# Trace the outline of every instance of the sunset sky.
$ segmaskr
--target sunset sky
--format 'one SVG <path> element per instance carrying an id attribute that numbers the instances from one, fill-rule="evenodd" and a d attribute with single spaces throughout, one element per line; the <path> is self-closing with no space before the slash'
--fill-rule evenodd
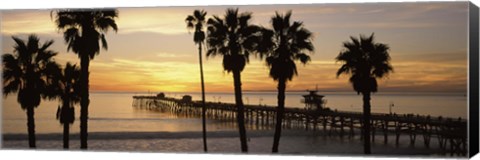
<path id="1" fill-rule="evenodd" d="M 342 42 L 348 41 L 350 36 L 369 35 L 374 31 L 377 42 L 385 43 L 390 46 L 391 63 L 396 71 L 387 78 L 379 80 L 379 91 L 433 91 L 446 92 L 459 91 L 466 92 L 467 84 L 467 52 L 468 2 L 441 3 L 397 3 L 286 5 L 187 7 L 124 8 L 120 8 L 117 22 L 119 29 L 117 33 L 110 31 L 107 35 L 109 51 L 103 50 L 90 64 L 90 91 L 129 91 L 133 92 L 156 91 L 179 91 L 183 92 L 200 91 L 200 86 L 197 48 L 193 42 L 193 36 L 186 28 L 185 18 L 196 9 L 202 9 L 208 12 L 207 17 L 214 15 L 224 16 L 226 8 L 238 7 L 240 12 L 253 12 L 252 24 L 270 27 L 270 19 L 276 11 L 283 13 L 292 10 L 292 21 L 302 21 L 307 29 L 313 32 L 315 50 L 312 54 L 312 61 L 306 65 L 297 64 L 299 75 L 287 84 L 287 90 L 297 90 L 314 89 L 316 84 L 321 91 L 352 91 L 351 85 L 348 81 L 348 76 L 336 77 L 336 71 L 342 65 L 334 60 L 342 48 Z M 31 33 L 37 34 L 42 42 L 53 39 L 56 43 L 50 48 L 60 53 L 55 59 L 63 65 L 68 61 L 79 64 L 79 58 L 72 52 L 68 52 L 61 32 L 57 30 L 48 10 L 17 10 L 13 11 L 2 11 L 0 24 L 2 53 L 12 53 L 14 43 L 10 36 L 18 36 L 24 39 Z M 242 73 L 242 90 L 276 90 L 276 84 L 268 75 L 268 69 L 264 61 L 252 56 L 250 62 Z M 233 92 L 233 79 L 231 74 L 223 71 L 222 57 L 204 59 L 206 92 Z"/>

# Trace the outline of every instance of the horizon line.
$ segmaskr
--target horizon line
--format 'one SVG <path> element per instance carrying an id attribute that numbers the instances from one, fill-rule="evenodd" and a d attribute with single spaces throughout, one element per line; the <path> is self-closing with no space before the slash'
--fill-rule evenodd
<path id="1" fill-rule="evenodd" d="M 91 90 L 90 93 L 148 93 L 152 94 L 163 93 L 201 93 L 201 91 L 125 91 L 105 90 Z M 467 91 L 401 91 L 395 90 L 393 91 L 389 91 L 371 92 L 374 93 L 402 93 L 400 92 L 407 93 L 463 93 L 467 93 Z M 269 92 L 279 92 L 276 90 L 244 90 L 241 92 L 258 92 L 262 93 Z M 335 90 L 316 90 L 319 92 L 355 92 L 357 91 Z M 312 90 L 304 89 L 306 90 L 289 90 L 285 91 L 290 93 L 295 92 L 303 92 L 314 91 Z M 207 93 L 233 93 L 233 91 L 210 91 L 208 92 L 204 92 Z"/>

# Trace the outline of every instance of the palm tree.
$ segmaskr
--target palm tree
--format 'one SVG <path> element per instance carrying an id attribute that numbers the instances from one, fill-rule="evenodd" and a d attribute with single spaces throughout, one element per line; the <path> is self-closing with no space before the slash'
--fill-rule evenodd
<path id="1" fill-rule="evenodd" d="M 115 20 L 118 16 L 118 10 L 62 10 L 56 12 L 55 21 L 58 29 L 64 32 L 64 38 L 68 46 L 67 51 L 72 50 L 80 59 L 80 65 L 81 71 L 80 75 L 81 87 L 80 93 L 81 99 L 80 103 L 81 107 L 80 114 L 80 131 L 81 149 L 87 149 L 88 127 L 88 117 L 89 95 L 89 63 L 96 55 L 100 53 L 100 42 L 105 50 L 108 50 L 107 42 L 105 38 L 105 34 L 110 28 L 117 32 L 118 29 Z"/>
<path id="2" fill-rule="evenodd" d="M 27 117 L 28 137 L 29 141 L 29 148 L 36 148 L 35 126 L 34 115 L 34 109 L 39 106 L 42 98 L 47 98 L 52 99 L 55 97 L 48 91 L 52 81 L 52 76 L 58 67 L 53 58 L 57 53 L 48 49 L 53 43 L 53 39 L 42 44 L 39 44 L 39 38 L 35 35 L 29 35 L 27 43 L 18 37 L 12 37 L 15 42 L 13 54 L 7 53 L 2 56 L 3 64 L 3 94 L 6 96 L 13 93 L 18 93 L 17 100 L 20 104 L 21 108 L 26 111 Z"/>
<path id="3" fill-rule="evenodd" d="M 57 111 L 57 118 L 61 124 L 63 124 L 64 129 L 63 138 L 63 148 L 69 148 L 69 129 L 70 125 L 74 123 L 74 105 L 80 103 L 80 98 L 79 91 L 81 86 L 79 81 L 80 77 L 80 69 L 75 65 L 67 63 L 64 69 L 57 74 L 55 82 L 58 82 L 56 86 L 56 91 L 62 103 L 59 107 Z"/>
<path id="4" fill-rule="evenodd" d="M 370 94 L 373 92 L 377 92 L 377 80 L 375 79 L 385 77 L 394 70 L 390 64 L 389 48 L 388 45 L 374 42 L 374 33 L 370 37 L 366 37 L 360 34 L 360 40 L 354 37 L 350 37 L 352 42 L 344 42 L 343 45 L 344 48 L 335 59 L 343 63 L 337 72 L 337 77 L 342 74 L 347 74 L 351 75 L 349 80 L 357 94 L 363 94 L 363 119 L 364 153 L 367 154 L 371 154 L 370 145 L 370 121 L 371 117 L 370 108 Z"/>
<path id="5" fill-rule="evenodd" d="M 199 55 L 199 59 L 201 80 L 202 102 L 202 123 L 203 139 L 204 151 L 207 152 L 206 131 L 206 119 L 205 114 L 206 110 L 205 105 L 205 96 L 204 77 L 203 73 L 202 52 L 202 46 L 205 40 L 205 32 L 203 31 L 203 27 L 205 23 L 205 17 L 207 13 L 207 12 L 203 11 L 195 10 L 193 15 L 189 15 L 186 19 L 188 29 L 195 29 L 194 36 L 194 43 L 198 44 Z"/>
<path id="6" fill-rule="evenodd" d="M 238 14 L 238 9 L 227 9 L 224 19 L 219 18 L 218 16 L 214 16 L 207 21 L 208 26 L 207 47 L 208 45 L 207 57 L 209 56 L 213 57 L 218 55 L 223 57 L 223 68 L 228 72 L 232 72 L 233 74 L 234 83 L 235 101 L 237 109 L 237 121 L 239 129 L 242 152 L 248 152 L 248 150 L 244 120 L 244 107 L 242 99 L 241 80 L 241 73 L 248 62 L 250 53 L 255 51 L 259 37 L 260 28 L 249 24 L 249 20 L 251 19 L 251 13 L 244 13 Z"/>
<path id="7" fill-rule="evenodd" d="M 281 134 L 282 124 L 282 120 L 284 116 L 285 104 L 285 97 L 286 83 L 292 80 L 293 76 L 298 74 L 296 67 L 295 60 L 299 61 L 305 65 L 310 60 L 310 56 L 305 53 L 306 51 L 311 53 L 314 49 L 312 42 L 312 36 L 311 32 L 303 27 L 303 23 L 296 21 L 290 24 L 291 10 L 284 15 L 277 14 L 271 18 L 271 22 L 273 30 L 263 29 L 262 45 L 258 50 L 263 53 L 262 55 L 266 56 L 266 62 L 270 69 L 269 76 L 279 83 L 277 87 L 278 91 L 278 103 L 274 139 L 272 150 L 273 153 L 277 153 Z"/>

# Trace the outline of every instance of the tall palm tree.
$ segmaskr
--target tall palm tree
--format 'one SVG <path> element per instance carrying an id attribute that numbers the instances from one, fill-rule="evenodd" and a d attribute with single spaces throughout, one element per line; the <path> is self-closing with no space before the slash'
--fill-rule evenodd
<path id="1" fill-rule="evenodd" d="M 271 24 L 274 30 L 264 29 L 262 35 L 263 35 L 261 44 L 258 50 L 264 54 L 261 55 L 266 56 L 266 62 L 270 69 L 269 76 L 278 82 L 278 97 L 277 95 L 278 103 L 274 139 L 272 150 L 273 153 L 278 152 L 278 149 L 281 133 L 282 120 L 284 116 L 285 104 L 285 97 L 286 83 L 292 80 L 293 76 L 298 74 L 295 61 L 299 61 L 305 65 L 310 60 L 310 56 L 305 53 L 305 51 L 311 53 L 314 49 L 312 42 L 312 35 L 310 31 L 303 27 L 303 23 L 296 21 L 290 24 L 291 10 L 284 15 L 277 14 L 271 18 Z"/>
<path id="2" fill-rule="evenodd" d="M 81 149 L 87 149 L 88 127 L 88 117 L 89 95 L 89 63 L 96 55 L 100 53 L 100 42 L 105 50 L 108 50 L 107 42 L 105 38 L 105 34 L 110 28 L 117 32 L 118 29 L 115 20 L 118 16 L 118 10 L 100 10 L 61 10 L 56 12 L 55 21 L 58 29 L 64 32 L 64 38 L 68 46 L 67 51 L 72 50 L 80 59 L 80 67 L 81 69 L 80 80 L 82 84 L 80 93 L 81 97 L 80 106 L 81 104 L 80 117 L 80 131 Z"/>
<path id="3" fill-rule="evenodd" d="M 244 120 L 244 105 L 242 100 L 241 79 L 241 73 L 248 62 L 250 53 L 255 51 L 259 37 L 260 28 L 258 26 L 250 25 L 249 21 L 251 18 L 251 13 L 244 13 L 238 14 L 238 9 L 227 9 L 224 20 L 217 16 L 214 16 L 207 21 L 208 26 L 207 47 L 208 45 L 207 57 L 209 56 L 213 57 L 218 55 L 223 57 L 223 67 L 227 72 L 231 72 L 233 73 L 235 96 L 235 101 L 237 109 L 237 121 L 239 129 L 242 152 L 248 152 L 248 150 Z"/>
<path id="4" fill-rule="evenodd" d="M 189 15 L 186 19 L 188 29 L 193 29 L 195 30 L 194 35 L 194 43 L 199 45 L 198 46 L 199 58 L 201 80 L 202 102 L 202 123 L 203 139 L 204 151 L 207 152 L 206 131 L 206 119 L 205 96 L 204 77 L 203 73 L 202 52 L 202 46 L 205 40 L 205 33 L 203 30 L 205 23 L 205 17 L 207 13 L 207 12 L 203 11 L 195 10 L 193 15 Z"/>
<path id="5" fill-rule="evenodd" d="M 366 37 L 360 34 L 360 40 L 354 37 L 350 37 L 352 42 L 343 42 L 343 49 L 335 59 L 343 63 L 337 72 L 337 77 L 342 74 L 347 74 L 351 75 L 349 80 L 357 94 L 363 94 L 363 119 L 364 153 L 367 154 L 371 154 L 370 145 L 370 121 L 371 117 L 370 94 L 373 92 L 377 92 L 377 88 L 378 88 L 376 79 L 388 76 L 389 73 L 393 72 L 393 68 L 390 64 L 389 48 L 386 44 L 374 42 L 374 33 L 370 37 Z"/>
<path id="6" fill-rule="evenodd" d="M 64 129 L 63 138 L 63 148 L 69 148 L 69 129 L 70 125 L 74 123 L 74 105 L 80 103 L 80 98 L 79 91 L 81 86 L 79 81 L 80 77 L 80 69 L 75 65 L 67 63 L 64 69 L 58 72 L 57 76 L 55 76 L 55 82 L 57 82 L 56 92 L 60 98 L 61 104 L 57 111 L 57 118 L 61 124 L 63 124 Z"/>
<path id="7" fill-rule="evenodd" d="M 48 48 L 53 44 L 53 39 L 42 44 L 39 44 L 39 38 L 35 35 L 30 35 L 27 42 L 17 37 L 12 37 L 15 42 L 13 54 L 7 53 L 2 56 L 3 64 L 3 94 L 7 96 L 14 93 L 18 93 L 17 100 L 20 104 L 21 108 L 26 111 L 27 117 L 27 122 L 29 146 L 31 149 L 36 147 L 35 127 L 34 114 L 34 109 L 39 106 L 42 98 L 47 98 L 52 99 L 55 97 L 48 91 L 52 81 L 52 76 L 58 66 L 54 61 L 53 57 L 58 54 Z"/>

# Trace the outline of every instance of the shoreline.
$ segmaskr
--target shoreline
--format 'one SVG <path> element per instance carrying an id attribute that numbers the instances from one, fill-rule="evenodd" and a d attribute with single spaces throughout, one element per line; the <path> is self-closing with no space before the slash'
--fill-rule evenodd
<path id="1" fill-rule="evenodd" d="M 180 153 L 203 153 L 201 132 L 97 132 L 93 132 L 89 134 L 89 151 L 143 152 Z M 363 143 L 358 136 L 351 138 L 346 137 L 342 138 L 335 135 L 329 136 L 321 132 L 305 132 L 288 130 L 282 132 L 282 136 L 280 142 L 280 155 L 303 155 L 307 156 L 334 155 L 342 155 L 363 156 Z M 441 150 L 436 144 L 432 145 L 428 148 L 424 147 L 422 143 L 417 143 L 413 146 L 409 145 L 406 136 L 401 137 L 401 143 L 397 146 L 393 141 L 392 135 L 388 144 L 378 141 L 372 143 L 372 154 L 378 156 L 386 156 L 390 155 L 401 156 L 417 156 L 427 158 L 435 157 L 440 158 L 451 157 L 449 154 Z M 240 145 L 237 131 L 216 131 L 207 133 L 207 140 L 209 149 L 209 153 L 220 154 L 236 154 L 240 153 Z M 266 130 L 262 131 L 253 131 L 247 132 L 249 149 L 249 154 L 256 154 L 271 155 L 271 145 L 273 141 L 273 130 Z M 51 134 L 37 134 L 37 149 L 44 150 L 62 150 L 62 133 L 55 133 Z M 3 134 L 2 149 L 28 149 L 28 141 L 25 134 Z M 79 150 L 79 139 L 71 135 L 70 138 L 70 147 L 71 151 Z"/>
<path id="2" fill-rule="evenodd" d="M 138 139 L 179 139 L 198 138 L 202 138 L 202 132 L 200 131 L 167 132 L 162 131 L 156 132 L 152 132 L 148 131 L 144 132 L 89 132 L 89 139 L 102 140 L 115 140 Z M 316 132 L 300 130 L 282 130 L 282 137 L 290 137 L 294 136 L 307 137 L 315 137 L 328 136 L 321 131 Z M 207 131 L 207 138 L 231 138 L 238 137 L 239 135 L 238 131 L 234 130 L 229 131 Z M 272 137 L 273 139 L 274 130 L 253 130 L 247 131 L 247 135 L 249 138 L 268 137 Z M 40 133 L 36 135 L 36 139 L 39 140 L 54 141 L 63 139 L 63 133 Z M 18 141 L 27 140 L 28 134 L 19 133 L 4 133 L 1 138 L 5 141 Z M 69 137 L 74 140 L 79 139 L 79 133 L 71 133 Z M 336 135 L 331 136 L 336 138 Z"/>

